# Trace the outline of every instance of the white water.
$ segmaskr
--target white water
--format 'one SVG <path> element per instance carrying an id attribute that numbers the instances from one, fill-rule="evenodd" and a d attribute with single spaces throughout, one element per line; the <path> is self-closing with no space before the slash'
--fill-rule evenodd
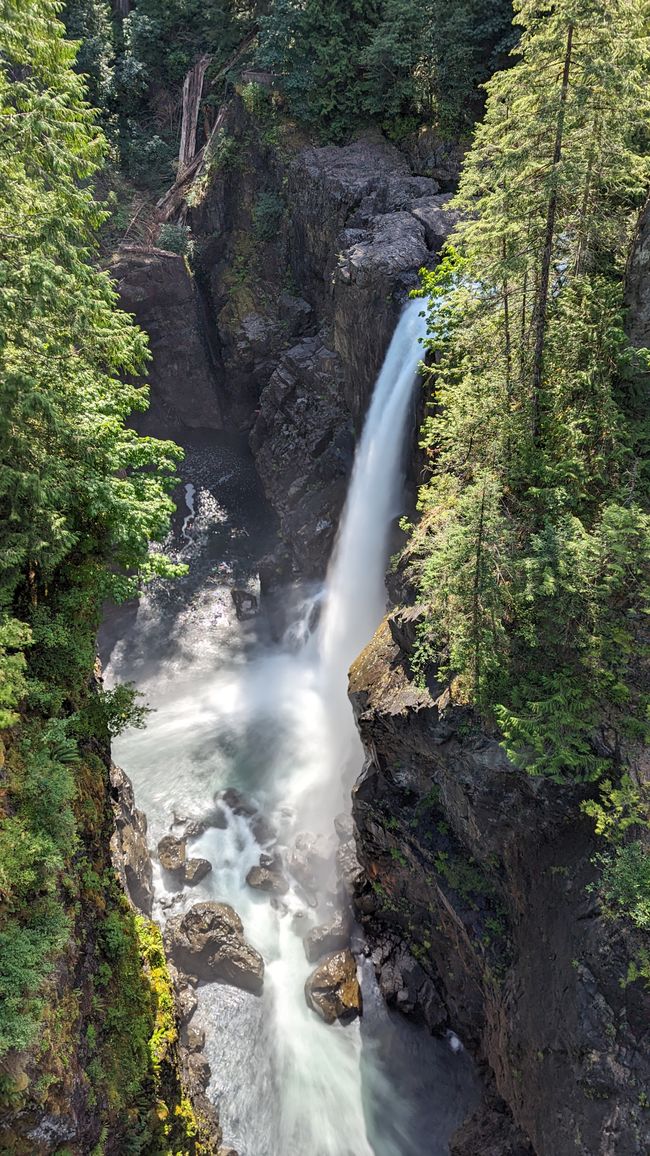
<path id="1" fill-rule="evenodd" d="M 240 546 L 244 530 L 206 489 L 187 485 L 186 496 L 192 522 L 183 524 L 184 554 L 203 556 L 215 540 L 226 555 L 186 596 L 186 603 L 172 615 L 161 590 L 142 599 L 132 631 L 114 648 L 108 677 L 136 679 L 156 711 L 144 732 L 129 732 L 115 743 L 115 756 L 134 781 L 137 803 L 148 814 L 152 845 L 183 816 L 207 813 L 217 790 L 236 785 L 276 824 L 279 849 L 289 848 L 300 830 L 332 832 L 334 815 L 350 808 L 349 791 L 362 763 L 362 750 L 347 697 L 347 669 L 374 631 L 385 610 L 384 577 L 392 519 L 400 511 L 402 446 L 425 325 L 417 301 L 406 306 L 377 383 L 358 451 L 341 530 L 324 592 L 324 607 L 318 632 L 301 648 L 262 644 L 246 626 L 234 621 L 224 572 L 231 581 L 233 540 Z M 316 911 L 296 885 L 278 905 L 246 886 L 246 874 L 262 850 L 247 819 L 232 814 L 226 830 L 211 827 L 187 849 L 210 860 L 214 870 L 198 887 L 173 895 L 157 877 L 157 918 L 210 898 L 231 903 L 242 917 L 247 938 L 264 955 L 266 970 L 263 998 L 218 984 L 202 987 L 195 1021 L 206 1030 L 206 1055 L 212 1068 L 211 1094 L 218 1100 L 226 1139 L 246 1156 L 444 1156 L 447 1137 L 468 1109 L 474 1088 L 465 1062 L 441 1043 L 389 1018 L 373 986 L 372 968 L 366 968 L 364 1019 L 347 1027 L 326 1027 L 306 1006 L 303 990 L 310 969 L 301 941 L 308 928 L 332 916 L 336 902 L 332 880 L 324 876 Z"/>

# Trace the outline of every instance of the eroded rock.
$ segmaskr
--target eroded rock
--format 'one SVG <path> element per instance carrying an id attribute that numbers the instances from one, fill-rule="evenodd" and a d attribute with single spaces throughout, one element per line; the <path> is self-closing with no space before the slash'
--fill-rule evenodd
<path id="1" fill-rule="evenodd" d="M 184 879 L 185 883 L 191 886 L 196 885 L 204 879 L 212 870 L 212 865 L 209 860 L 202 858 L 191 858 L 185 862 Z"/>
<path id="2" fill-rule="evenodd" d="M 337 952 L 347 947 L 349 943 L 350 929 L 350 918 L 341 912 L 337 912 L 329 922 L 312 928 L 303 939 L 303 943 L 307 960 L 311 963 L 315 963 L 323 956 Z"/>
<path id="3" fill-rule="evenodd" d="M 343 1023 L 348 1022 L 360 1015 L 362 1010 L 361 991 L 357 976 L 357 968 L 354 958 L 349 950 L 344 950 L 335 953 L 326 958 L 305 982 L 305 995 L 308 1006 L 327 1023 L 331 1024 L 338 1020 Z"/>
<path id="4" fill-rule="evenodd" d="M 284 895 L 289 889 L 289 884 L 283 872 L 282 862 L 279 856 L 266 855 L 262 854 L 259 865 L 252 867 L 248 873 L 246 879 L 247 884 L 254 889 L 259 890 L 275 895 Z"/>
<path id="5" fill-rule="evenodd" d="M 126 891 L 137 909 L 150 916 L 154 899 L 152 867 L 147 841 L 147 822 L 145 814 L 136 808 L 131 781 L 121 768 L 111 763 L 110 774 L 111 798 L 115 820 L 115 832 L 111 840 L 111 851 L 113 862 L 120 874 Z"/>
<path id="6" fill-rule="evenodd" d="M 260 995 L 263 987 L 264 963 L 260 954 L 244 940 L 242 921 L 231 906 L 215 902 L 195 904 L 185 915 L 174 917 L 168 921 L 164 932 L 165 946 L 177 968 L 187 976 L 197 976 L 199 981 L 226 983 Z"/>
<path id="7" fill-rule="evenodd" d="M 158 844 L 158 855 L 162 868 L 170 874 L 178 878 L 184 876 L 186 861 L 186 839 L 177 837 L 171 834 L 163 837 Z"/>

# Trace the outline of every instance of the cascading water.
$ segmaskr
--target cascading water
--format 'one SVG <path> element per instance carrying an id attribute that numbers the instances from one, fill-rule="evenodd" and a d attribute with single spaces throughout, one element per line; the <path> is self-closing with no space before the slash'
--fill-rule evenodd
<path id="1" fill-rule="evenodd" d="M 216 791 L 233 786 L 246 793 L 275 827 L 279 848 L 290 849 L 299 831 L 332 833 L 335 814 L 349 807 L 349 787 L 361 768 L 362 750 L 347 697 L 347 670 L 382 618 L 385 607 L 384 577 L 391 523 L 400 508 L 402 445 L 424 329 L 418 301 L 404 310 L 378 380 L 358 451 L 341 529 L 324 591 L 320 626 L 301 648 L 262 641 L 254 624 L 234 621 L 229 586 L 250 580 L 261 526 L 248 464 L 225 446 L 188 457 L 187 517 L 183 523 L 180 553 L 194 558 L 191 576 L 172 593 L 163 585 L 143 599 L 128 635 L 114 647 L 107 678 L 135 679 L 156 711 L 143 732 L 131 731 L 116 741 L 114 755 L 133 779 L 138 804 L 147 813 L 153 842 L 172 829 L 182 832 L 184 817 L 208 814 Z M 196 1019 L 206 1032 L 206 1053 L 213 1075 L 210 1091 L 219 1102 L 225 1137 L 246 1156 L 444 1156 L 449 1134 L 470 1108 L 475 1089 L 467 1060 L 402 1021 L 389 1016 L 377 994 L 370 965 L 364 966 L 364 1018 L 349 1026 L 326 1027 L 306 1005 L 303 988 L 310 971 L 301 940 L 310 927 L 333 916 L 338 890 L 327 868 L 310 900 L 295 882 L 279 903 L 249 888 L 245 877 L 264 849 L 263 837 L 246 815 L 228 812 L 226 829 L 210 826 L 187 850 L 212 862 L 213 871 L 199 886 L 174 893 L 158 873 L 156 915 L 161 920 L 207 898 L 231 903 L 242 917 L 247 938 L 266 960 L 263 997 L 214 983 L 200 988 Z M 216 480 L 214 495 L 200 473 Z"/>

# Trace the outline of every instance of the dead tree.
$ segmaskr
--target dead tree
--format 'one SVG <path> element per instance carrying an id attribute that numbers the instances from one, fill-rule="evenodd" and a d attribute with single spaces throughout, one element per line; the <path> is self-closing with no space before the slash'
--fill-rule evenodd
<path id="1" fill-rule="evenodd" d="M 177 177 L 177 181 L 193 161 L 196 153 L 197 127 L 205 74 L 211 59 L 210 55 L 204 54 L 196 62 L 185 78 L 182 95 L 182 122 Z"/>

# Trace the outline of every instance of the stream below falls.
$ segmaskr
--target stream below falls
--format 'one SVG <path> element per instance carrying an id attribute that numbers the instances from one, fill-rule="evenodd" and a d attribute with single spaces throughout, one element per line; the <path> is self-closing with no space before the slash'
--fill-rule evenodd
<path id="1" fill-rule="evenodd" d="M 177 890 L 154 859 L 156 899 L 154 917 L 161 922 L 203 900 L 231 903 L 243 921 L 246 938 L 263 956 L 266 970 L 262 997 L 224 984 L 203 984 L 192 1025 L 204 1029 L 212 1076 L 208 1093 L 218 1105 L 225 1139 L 242 1156 L 445 1156 L 450 1136 L 475 1105 L 479 1090 L 470 1060 L 456 1041 L 441 1040 L 386 1008 L 376 986 L 372 964 L 359 952 L 364 1015 L 347 1026 L 327 1026 L 306 1005 L 303 986 L 314 965 L 307 962 L 301 939 L 311 927 L 331 919 L 341 899 L 334 880 L 324 873 L 315 895 L 307 895 L 293 878 L 288 893 L 277 899 L 248 887 L 245 877 L 274 839 L 285 860 L 298 832 L 333 835 L 335 815 L 350 811 L 350 789 L 364 761 L 347 694 L 347 669 L 383 617 L 389 532 L 402 498 L 401 455 L 423 325 L 415 302 L 403 314 L 379 378 L 359 448 L 337 545 L 323 590 L 287 589 L 284 616 L 290 626 L 278 642 L 263 611 L 237 619 L 230 591 L 235 587 L 256 593 L 257 563 L 274 542 L 274 519 L 263 499 L 246 441 L 236 435 L 167 429 L 186 449 L 178 516 L 167 549 L 190 566 L 188 576 L 174 583 L 155 582 L 136 605 L 110 611 L 100 637 L 107 682 L 134 681 L 152 709 L 144 730 L 130 730 L 114 742 L 113 756 L 133 781 L 137 805 L 147 814 L 151 848 L 167 833 L 182 834 L 188 820 L 211 815 L 218 792 L 234 787 L 254 804 L 265 823 L 228 808 L 226 827 L 210 826 L 188 844 L 188 855 L 209 859 L 213 870 L 198 885 Z"/>

